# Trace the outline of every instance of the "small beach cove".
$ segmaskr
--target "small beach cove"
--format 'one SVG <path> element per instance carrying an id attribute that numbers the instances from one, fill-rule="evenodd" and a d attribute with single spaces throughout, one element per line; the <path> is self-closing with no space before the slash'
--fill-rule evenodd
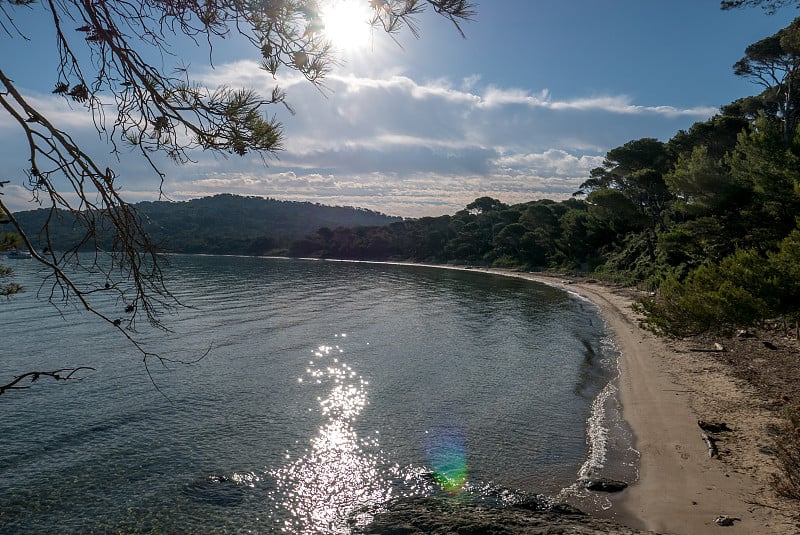
<path id="1" fill-rule="evenodd" d="M 51 519 L 35 511 L 58 511 L 61 532 L 101 532 L 109 525 L 121 531 L 168 533 L 177 525 L 186 533 L 277 532 L 314 533 L 646 533 L 798 533 L 795 504 L 777 499 L 769 481 L 777 468 L 769 447 L 778 424 L 779 388 L 768 396 L 746 383 L 767 379 L 745 375 L 747 361 L 767 375 L 796 358 L 791 340 L 772 340 L 770 354 L 759 354 L 767 339 L 721 340 L 726 351 L 704 351 L 715 345 L 712 338 L 668 341 L 642 330 L 630 307 L 637 293 L 586 280 L 502 270 L 453 268 L 464 272 L 368 264 L 210 257 L 175 257 L 175 278 L 184 294 L 215 307 L 212 321 L 207 310 L 180 319 L 181 331 L 193 336 L 216 334 L 215 358 L 158 377 L 174 398 L 205 401 L 169 409 L 144 377 L 139 378 L 135 361 L 113 390 L 90 379 L 50 393 L 68 396 L 52 406 L 62 412 L 74 396 L 75 419 L 85 412 L 78 397 L 112 395 L 108 411 L 74 424 L 75 432 L 56 441 L 35 441 L 13 458 L 22 477 L 5 479 L 9 489 L 0 513 L 10 532 L 26 523 L 31 533 L 52 531 Z M 610 379 L 635 438 L 639 476 L 619 477 L 632 485 L 618 494 L 595 493 L 601 500 L 582 502 L 560 488 L 583 477 L 584 439 L 593 436 L 585 408 Z M 466 434 L 443 433 L 458 454 L 472 454 L 468 492 L 455 495 L 437 487 L 424 456 L 407 437 L 425 411 L 455 397 L 459 388 L 467 388 L 466 401 L 445 409 L 494 408 L 467 419 Z M 303 509 L 282 498 L 329 473 L 331 467 L 364 475 L 345 488 L 344 500 L 371 492 L 364 503 L 352 500 L 335 513 L 334 529 L 323 531 L 304 521 L 331 499 L 323 491 Z M 553 476 L 541 476 L 549 457 L 536 457 L 536 447 L 559 410 L 570 417 L 540 451 L 572 455 Z M 98 490 L 119 489 L 120 495 L 135 496 L 135 511 L 114 517 L 119 498 L 96 503 L 89 518 L 85 498 Z M 541 398 L 545 423 L 532 423 L 537 411 L 516 409 L 530 403 L 564 372 L 567 396 Z M 616 478 L 613 465 L 629 443 L 610 442 L 603 444 L 598 476 Z M 336 405 L 334 384 L 345 375 L 353 380 L 352 399 L 358 418 Z M 437 372 L 451 375 L 414 394 L 434 397 L 413 408 L 405 387 Z M 700 419 L 730 428 L 715 434 L 720 457 L 710 458 L 698 423 Z M 343 333 L 324 346 L 310 346 L 308 318 L 322 319 L 313 332 L 328 330 L 331 324 Z M 423 335 L 433 339 L 451 336 L 435 359 L 407 344 Z M 542 322 L 517 322 L 547 310 L 554 315 L 553 331 L 522 343 Z M 553 340 L 539 352 L 551 368 L 534 373 L 531 350 L 515 351 Z M 122 387 L 130 389 L 152 409 L 129 413 Z M 65 484 L 57 485 L 39 468 L 45 461 L 58 467 Z M 467 330 L 458 337 L 444 312 L 463 315 Z M 344 455 L 331 434 L 352 438 L 353 454 Z M 505 384 L 489 383 L 491 373 L 510 363 Z M 233 389 L 200 382 L 203 377 L 226 379 Z M 400 318 L 409 318 L 408 335 L 397 338 Z M 459 354 L 458 365 L 441 366 L 448 353 Z M 308 309 L 297 318 L 287 313 L 300 303 Z M 405 493 L 395 492 L 404 482 L 422 486 Z M 475 365 L 481 371 L 472 384 L 464 379 Z M 603 373 L 602 356 L 614 364 L 613 374 Z M 552 504 L 563 499 L 589 514 Z M 216 280 L 211 293 L 194 281 Z M 491 345 L 476 352 L 474 340 L 491 340 Z M 299 300 L 297 280 L 315 281 L 316 287 L 301 287 Z M 500 354 L 502 359 L 480 358 L 468 367 L 465 359 Z M 412 366 L 391 366 L 420 355 Z M 291 379 L 263 385 L 272 375 Z M 717 517 L 727 517 L 732 526 L 716 525 Z M 230 424 L 232 406 L 242 419 Z M 87 451 L 93 455 L 91 466 L 82 464 Z M 516 452 L 504 445 L 517 436 Z M 178 380 L 183 372 L 194 375 L 193 381 Z M 286 517 L 287 502 L 299 516 Z M 268 284 L 271 302 L 260 300 Z M 321 406 L 317 394 L 332 395 Z M 454 431 L 426 424 L 418 428 Z M 353 298 L 354 280 L 362 298 Z M 287 337 L 274 345 L 275 332 Z M 784 381 L 799 383 L 787 371 Z M 148 494 L 130 481 L 147 485 Z M 268 449 L 279 439 L 285 447 Z M 500 327 L 504 336 L 491 338 Z M 217 362 L 227 367 L 221 376 Z"/>

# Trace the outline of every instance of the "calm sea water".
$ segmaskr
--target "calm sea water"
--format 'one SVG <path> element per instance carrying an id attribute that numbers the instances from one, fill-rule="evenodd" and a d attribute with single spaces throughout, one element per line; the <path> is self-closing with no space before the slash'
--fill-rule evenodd
<path id="1" fill-rule="evenodd" d="M 507 500 L 516 490 L 564 497 L 574 492 L 579 473 L 604 464 L 613 435 L 613 378 L 616 374 L 616 357 L 595 306 L 570 294 L 543 285 L 481 273 L 396 265 L 246 258 L 176 256 L 167 272 L 170 288 L 187 307 L 164 319 L 173 332 L 142 332 L 147 348 L 171 359 L 188 360 L 212 348 L 207 357 L 192 365 L 149 363 L 154 387 L 138 353 L 114 330 L 85 313 L 57 310 L 37 297 L 36 268 L 29 260 L 12 263 L 27 292 L 0 304 L 0 379 L 22 371 L 92 365 L 81 381 L 58 383 L 43 379 L 28 390 L 0 395 L 0 533 L 348 533 L 393 497 L 420 494 L 476 500 Z"/>

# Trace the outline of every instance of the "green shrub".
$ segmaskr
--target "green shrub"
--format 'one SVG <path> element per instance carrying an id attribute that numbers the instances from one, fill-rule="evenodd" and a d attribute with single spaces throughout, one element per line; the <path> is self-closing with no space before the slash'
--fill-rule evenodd
<path id="1" fill-rule="evenodd" d="M 763 259 L 751 252 L 739 252 L 725 259 L 720 265 L 705 264 L 694 270 L 681 282 L 673 273 L 662 283 L 657 298 L 643 300 L 638 303 L 638 310 L 645 314 L 644 325 L 655 332 L 675 336 L 688 336 L 709 331 L 718 332 L 729 332 L 737 328 L 749 326 L 767 317 L 771 309 L 767 297 L 772 293 L 766 289 L 769 285 Z"/>

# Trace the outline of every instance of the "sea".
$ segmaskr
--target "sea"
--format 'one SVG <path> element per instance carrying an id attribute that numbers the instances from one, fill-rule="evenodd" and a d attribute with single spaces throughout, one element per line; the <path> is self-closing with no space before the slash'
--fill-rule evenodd
<path id="1" fill-rule="evenodd" d="M 38 264 L 30 260 L 3 260 L 27 291 L 0 301 L 0 382 L 6 383 L 22 372 L 86 366 L 67 382 L 43 378 L 0 396 L 0 533 L 148 533 L 356 534 L 392 500 L 415 496 L 504 506 L 531 494 L 601 510 L 611 503 L 584 490 L 580 480 L 594 475 L 634 479 L 636 455 L 617 400 L 618 352 L 597 307 L 574 293 L 531 281 L 482 272 L 396 264 L 265 258 L 175 255 L 164 270 L 167 286 L 182 305 L 161 318 L 168 331 L 140 322 L 131 334 L 138 348 L 114 327 L 71 303 L 62 304 Z M 124 304 L 93 293 L 101 312 L 125 319 Z"/>

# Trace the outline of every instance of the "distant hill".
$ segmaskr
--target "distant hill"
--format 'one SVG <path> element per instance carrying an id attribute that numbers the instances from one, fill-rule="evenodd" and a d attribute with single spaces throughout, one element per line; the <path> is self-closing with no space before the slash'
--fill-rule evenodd
<path id="1" fill-rule="evenodd" d="M 181 202 L 143 202 L 133 205 L 152 241 L 164 252 L 220 254 L 258 254 L 279 253 L 285 250 L 291 242 L 325 227 L 332 229 L 340 227 L 380 226 L 403 220 L 370 210 L 348 207 L 334 207 L 305 202 L 296 202 L 221 194 L 215 196 Z M 52 247 L 63 250 L 75 246 L 83 236 L 83 232 L 69 212 L 59 211 L 58 216 L 51 221 Z M 44 247 L 39 234 L 50 212 L 43 209 L 15 213 L 15 216 L 38 248 Z M 101 245 L 110 246 L 111 236 L 101 236 Z"/>

